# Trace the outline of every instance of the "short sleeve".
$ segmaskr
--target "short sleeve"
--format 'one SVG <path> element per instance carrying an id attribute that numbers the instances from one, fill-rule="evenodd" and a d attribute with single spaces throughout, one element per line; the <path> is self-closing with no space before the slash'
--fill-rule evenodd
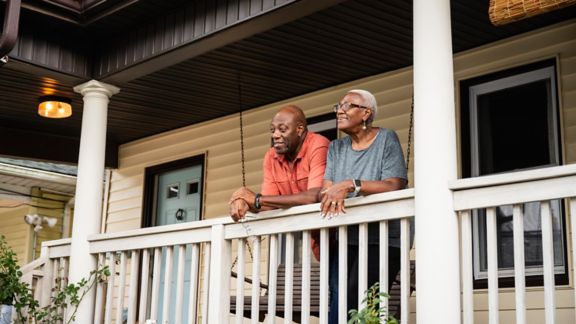
<path id="1" fill-rule="evenodd" d="M 263 179 L 261 191 L 261 195 L 279 195 L 280 193 L 278 188 L 274 180 L 272 173 L 272 160 L 271 151 L 268 151 L 264 157 L 263 168 Z"/>
<path id="2" fill-rule="evenodd" d="M 381 180 L 389 178 L 398 178 L 407 179 L 406 167 L 402 150 L 397 134 L 393 130 L 388 130 L 385 138 L 384 151 L 383 167 L 381 171 Z"/>
<path id="3" fill-rule="evenodd" d="M 330 181 L 334 182 L 334 168 L 335 156 L 336 140 L 330 143 L 327 155 L 325 172 L 324 175 L 324 180 Z"/>
<path id="4" fill-rule="evenodd" d="M 323 177 L 325 173 L 327 154 L 329 142 L 323 137 L 319 136 L 314 142 L 313 147 L 308 149 L 311 149 L 310 160 L 310 167 L 309 171 L 307 189 L 321 188 L 323 184 Z"/>

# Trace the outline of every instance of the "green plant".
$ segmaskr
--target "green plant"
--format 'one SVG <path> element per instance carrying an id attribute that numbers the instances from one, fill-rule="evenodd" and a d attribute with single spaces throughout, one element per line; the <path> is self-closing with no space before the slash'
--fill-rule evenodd
<path id="1" fill-rule="evenodd" d="M 398 324 L 398 321 L 393 316 L 389 315 L 387 309 L 380 305 L 383 298 L 389 298 L 388 294 L 383 292 L 379 292 L 379 283 L 377 282 L 366 290 L 364 299 L 363 300 L 364 307 L 360 311 L 353 309 L 349 311 L 350 319 L 347 324 L 379 324 L 383 319 L 385 324 Z"/>
<path id="2" fill-rule="evenodd" d="M 0 304 L 12 305 L 14 296 L 22 292 L 23 287 L 20 280 L 22 273 L 18 264 L 17 256 L 7 243 L 3 234 L 0 238 Z"/>
<path id="3" fill-rule="evenodd" d="M 22 323 L 27 323 L 31 320 L 36 323 L 70 323 L 74 321 L 77 308 L 84 297 L 96 283 L 105 281 L 110 274 L 108 266 L 103 266 L 96 270 L 91 271 L 88 279 L 82 278 L 78 283 L 66 284 L 65 279 L 60 277 L 55 279 L 56 286 L 52 289 L 52 295 L 50 305 L 43 307 L 39 307 L 39 302 L 34 299 L 32 290 L 26 284 L 26 290 L 15 296 L 15 307 L 17 314 L 18 321 Z M 70 306 L 72 311 L 66 320 L 66 313 Z"/>
<path id="4" fill-rule="evenodd" d="M 0 238 L 0 288 L 0 293 L 1 301 L 9 302 L 8 304 L 13 304 L 15 309 L 17 318 L 16 323 L 28 323 L 31 321 L 35 323 L 70 323 L 74 321 L 77 308 L 84 297 L 96 283 L 106 281 L 110 273 L 108 266 L 102 266 L 95 270 L 91 271 L 88 279 L 84 278 L 77 283 L 66 284 L 66 278 L 59 277 L 55 279 L 55 285 L 52 289 L 52 295 L 50 304 L 41 308 L 39 303 L 34 297 L 33 290 L 28 284 L 21 281 L 22 273 L 18 265 L 16 256 L 12 249 L 8 246 L 3 235 Z M 71 312 L 67 319 L 65 317 L 69 307 Z"/>

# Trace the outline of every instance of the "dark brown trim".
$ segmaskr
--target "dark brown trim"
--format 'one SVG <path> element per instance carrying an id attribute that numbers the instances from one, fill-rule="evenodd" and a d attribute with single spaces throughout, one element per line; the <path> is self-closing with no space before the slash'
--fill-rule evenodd
<path id="1" fill-rule="evenodd" d="M 20 16 L 21 0 L 6 0 L 6 4 L 4 21 L 2 33 L 0 36 L 0 58 L 1 58 L 8 54 L 13 48 L 16 42 L 18 35 L 19 18 Z"/>
<path id="2" fill-rule="evenodd" d="M 166 172 L 188 167 L 198 165 L 202 165 L 202 174 L 203 174 L 200 185 L 201 194 L 200 192 L 199 220 L 203 219 L 204 190 L 205 186 L 204 184 L 206 175 L 205 168 L 205 154 L 201 154 L 195 156 L 158 165 L 149 167 L 145 169 L 144 182 L 143 207 L 141 227 L 150 227 L 155 226 L 155 219 L 153 219 L 157 196 L 156 193 L 156 186 L 157 176 Z"/>

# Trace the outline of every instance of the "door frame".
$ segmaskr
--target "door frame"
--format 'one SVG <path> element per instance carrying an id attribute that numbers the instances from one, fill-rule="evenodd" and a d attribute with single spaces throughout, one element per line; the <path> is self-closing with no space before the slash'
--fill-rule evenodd
<path id="1" fill-rule="evenodd" d="M 199 165 L 202 167 L 202 177 L 200 180 L 200 187 L 201 191 L 199 209 L 199 220 L 203 220 L 204 208 L 205 182 L 206 174 L 206 153 L 201 153 L 201 154 L 190 157 L 161 164 L 145 168 L 144 177 L 144 186 L 141 228 L 156 226 L 156 219 L 155 214 L 156 212 L 158 192 L 157 183 L 158 175 L 167 172 Z"/>

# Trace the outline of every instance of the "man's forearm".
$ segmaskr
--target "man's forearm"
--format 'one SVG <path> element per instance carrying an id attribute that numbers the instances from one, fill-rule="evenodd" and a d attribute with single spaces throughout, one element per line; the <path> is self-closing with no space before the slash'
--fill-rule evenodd
<path id="1" fill-rule="evenodd" d="M 283 208 L 281 209 L 289 208 L 295 206 L 310 204 L 318 202 L 318 194 L 321 188 L 314 188 L 297 194 L 289 195 L 265 196 L 260 196 L 260 205 L 262 206 L 260 210 L 266 210 L 278 208 Z"/>

